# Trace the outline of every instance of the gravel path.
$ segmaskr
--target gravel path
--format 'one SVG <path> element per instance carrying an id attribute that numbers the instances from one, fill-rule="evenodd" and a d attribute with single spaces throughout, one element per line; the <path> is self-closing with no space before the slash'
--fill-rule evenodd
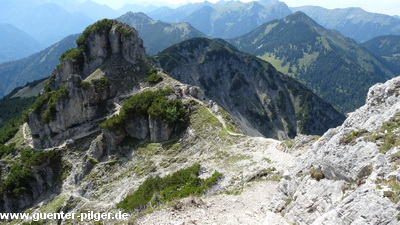
<path id="1" fill-rule="evenodd" d="M 254 182 L 239 195 L 228 195 L 224 194 L 206 197 L 207 198 L 187 198 L 176 202 L 172 208 L 164 209 L 142 216 L 136 220 L 135 224 L 145 225 L 149 224 L 178 225 L 199 224 L 232 225 L 236 224 L 247 225 L 263 224 L 267 225 L 271 224 L 285 224 L 285 221 L 280 216 L 269 211 L 267 207 L 279 182 L 269 181 L 261 181 L 259 182 Z"/>

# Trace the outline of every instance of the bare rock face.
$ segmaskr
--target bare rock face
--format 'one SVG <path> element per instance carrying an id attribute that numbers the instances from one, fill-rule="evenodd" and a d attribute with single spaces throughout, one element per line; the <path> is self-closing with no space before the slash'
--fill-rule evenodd
<path id="1" fill-rule="evenodd" d="M 158 118 L 154 118 L 150 116 L 149 117 L 149 124 L 150 134 L 150 138 L 152 142 L 159 142 L 166 141 L 170 139 L 170 137 L 175 129 L 175 126 L 170 126 L 169 124 L 165 123 L 159 119 Z"/>
<path id="2" fill-rule="evenodd" d="M 399 123 L 400 117 L 400 76 L 382 84 L 376 85 L 370 89 L 366 105 L 350 114 L 342 126 L 329 130 L 312 146 L 311 150 L 300 158 L 295 166 L 289 170 L 279 186 L 279 190 L 272 202 L 272 209 L 285 215 L 287 221 L 299 224 L 398 224 L 397 217 L 400 213 L 397 202 L 399 197 L 400 172 L 398 164 L 399 145 L 391 138 L 398 137 L 400 129 Z"/>
<path id="3" fill-rule="evenodd" d="M 87 77 L 101 66 L 106 58 L 112 55 L 120 55 L 127 61 L 133 64 L 136 64 L 141 61 L 146 61 L 146 54 L 143 46 L 143 42 L 136 30 L 128 25 L 122 23 L 115 20 L 107 22 L 110 23 L 108 27 L 101 29 L 97 32 L 90 34 L 84 39 L 85 58 L 85 62 L 83 69 L 83 77 Z M 100 21 L 96 23 L 102 22 Z"/>
<path id="4" fill-rule="evenodd" d="M 125 129 L 126 133 L 131 137 L 139 139 L 145 139 L 150 133 L 149 126 L 149 122 L 147 118 L 141 117 L 136 117 L 138 118 L 134 118 L 127 123 Z"/>
<path id="5" fill-rule="evenodd" d="M 97 22 L 87 28 L 77 42 L 78 48 L 65 52 L 62 57 L 61 64 L 55 69 L 46 86 L 42 101 L 33 112 L 29 114 L 29 125 L 33 135 L 35 148 L 47 148 L 56 146 L 61 144 L 71 137 L 76 136 L 97 127 L 96 121 L 110 113 L 113 107 L 113 99 L 121 94 L 129 92 L 138 85 L 138 81 L 146 74 L 146 68 L 142 68 L 143 63 L 147 63 L 145 49 L 137 31 L 127 25 L 117 21 L 105 19 Z"/>

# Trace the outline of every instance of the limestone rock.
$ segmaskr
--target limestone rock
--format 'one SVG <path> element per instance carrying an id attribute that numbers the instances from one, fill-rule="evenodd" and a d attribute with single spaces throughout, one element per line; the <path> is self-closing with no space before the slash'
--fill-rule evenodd
<path id="1" fill-rule="evenodd" d="M 327 131 L 311 148 L 307 153 L 300 157 L 295 165 L 287 172 L 284 180 L 280 183 L 278 192 L 275 196 L 271 208 L 277 211 L 284 211 L 286 220 L 301 224 L 398 224 L 397 217 L 399 210 L 396 204 L 389 199 L 396 191 L 395 185 L 400 179 L 392 157 L 398 153 L 398 147 L 393 147 L 386 152 L 379 151 L 382 144 L 379 139 L 372 138 L 385 122 L 391 121 L 396 114 L 400 112 L 400 76 L 382 84 L 378 84 L 370 89 L 366 105 L 350 114 L 342 126 Z M 320 171 L 326 178 L 319 181 L 311 178 L 313 171 Z M 286 199 L 294 199 L 289 205 L 283 204 Z M 382 136 L 381 142 L 387 137 Z M 378 187 L 385 189 L 380 191 Z"/>

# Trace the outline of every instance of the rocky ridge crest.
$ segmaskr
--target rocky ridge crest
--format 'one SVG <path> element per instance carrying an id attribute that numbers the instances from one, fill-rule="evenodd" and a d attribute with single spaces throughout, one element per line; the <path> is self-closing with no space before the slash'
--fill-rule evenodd
<path id="1" fill-rule="evenodd" d="M 349 115 L 343 125 L 328 131 L 312 146 L 311 150 L 299 158 L 298 162 L 284 175 L 284 179 L 280 182 L 278 191 L 272 204 L 273 210 L 282 214 L 288 222 L 294 222 L 298 224 L 397 224 L 399 216 L 399 188 L 400 174 L 399 161 L 400 93 L 400 78 L 398 77 L 383 84 L 378 84 L 371 88 L 365 105 Z"/>

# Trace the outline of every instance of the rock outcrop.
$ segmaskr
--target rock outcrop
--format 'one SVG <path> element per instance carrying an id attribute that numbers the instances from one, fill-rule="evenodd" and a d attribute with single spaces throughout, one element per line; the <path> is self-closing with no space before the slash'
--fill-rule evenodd
<path id="1" fill-rule="evenodd" d="M 53 72 L 45 86 L 45 93 L 40 97 L 41 101 L 37 102 L 34 112 L 29 114 L 29 124 L 34 140 L 34 148 L 47 148 L 59 145 L 66 140 L 83 132 L 87 132 L 96 125 L 90 124 L 83 126 L 89 122 L 94 123 L 112 110 L 115 97 L 131 91 L 139 86 L 138 82 L 146 76 L 147 69 L 143 66 L 147 61 L 143 42 L 138 35 L 137 31 L 127 25 L 117 21 L 105 19 L 97 22 L 86 29 L 77 41 L 78 47 L 63 54 L 60 65 Z"/>
<path id="2" fill-rule="evenodd" d="M 273 210 L 283 213 L 288 221 L 298 224 L 397 224 L 400 212 L 398 206 L 400 190 L 399 148 L 400 118 L 400 79 L 399 77 L 382 84 L 376 85 L 370 89 L 367 100 L 366 105 L 350 114 L 342 126 L 329 130 L 313 145 L 311 150 L 301 157 L 295 166 L 288 171 L 279 186 L 279 190 L 272 205 Z"/>

